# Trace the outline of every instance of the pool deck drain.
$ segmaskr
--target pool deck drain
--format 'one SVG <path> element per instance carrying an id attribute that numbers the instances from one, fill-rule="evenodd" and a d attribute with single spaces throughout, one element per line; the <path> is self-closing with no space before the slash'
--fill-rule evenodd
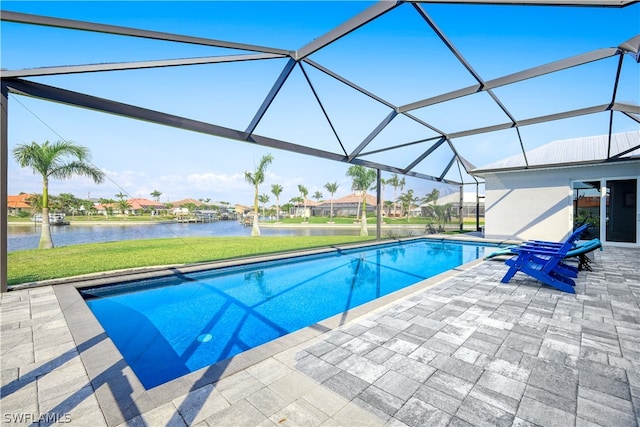
<path id="1" fill-rule="evenodd" d="M 72 285 L 62 285 L 27 288 L 0 295 L 1 401 L 2 425 L 146 426 L 299 426 L 384 425 L 393 426 L 576 425 L 637 426 L 640 422 L 640 273 L 637 265 L 640 249 L 607 248 L 595 254 L 592 272 L 580 272 L 575 295 L 562 293 L 520 274 L 505 285 L 499 282 L 506 269 L 503 263 L 494 261 L 478 262 L 341 315 L 148 391 L 143 388 Z"/>

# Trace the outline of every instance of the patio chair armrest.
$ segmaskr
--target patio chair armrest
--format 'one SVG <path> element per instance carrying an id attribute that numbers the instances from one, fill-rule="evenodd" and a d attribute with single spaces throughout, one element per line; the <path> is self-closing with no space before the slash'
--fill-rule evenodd
<path id="1" fill-rule="evenodd" d="M 526 245 L 522 245 L 511 249 L 517 253 L 523 253 L 536 255 L 559 256 L 564 257 L 566 253 L 564 253 L 557 248 L 546 248 Z"/>
<path id="2" fill-rule="evenodd" d="M 555 242 L 540 240 L 530 240 L 532 241 L 527 241 L 523 244 L 530 245 L 535 245 L 546 246 L 559 247 L 563 245 L 563 243 L 561 242 Z"/>

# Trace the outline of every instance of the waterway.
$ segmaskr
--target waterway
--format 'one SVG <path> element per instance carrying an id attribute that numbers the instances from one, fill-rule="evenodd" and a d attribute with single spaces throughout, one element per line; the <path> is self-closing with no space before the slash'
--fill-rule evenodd
<path id="1" fill-rule="evenodd" d="M 169 223 L 147 224 L 115 224 L 55 226 L 51 227 L 53 243 L 57 247 L 79 244 L 142 239 L 160 238 L 249 236 L 251 232 L 251 227 L 246 227 L 236 221 L 220 221 L 209 223 Z M 41 228 L 39 224 L 30 223 L 22 225 L 12 224 L 8 227 L 7 244 L 9 252 L 37 248 L 40 236 Z M 358 235 L 358 229 L 353 227 L 345 228 L 294 227 L 290 228 L 280 227 L 260 227 L 261 235 L 268 236 L 307 236 L 330 235 Z"/>

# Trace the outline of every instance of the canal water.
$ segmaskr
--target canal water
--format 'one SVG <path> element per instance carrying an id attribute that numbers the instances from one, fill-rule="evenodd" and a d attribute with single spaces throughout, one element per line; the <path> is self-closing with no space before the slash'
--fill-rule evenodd
<path id="1" fill-rule="evenodd" d="M 246 227 L 236 221 L 219 221 L 210 223 L 185 223 L 127 224 L 52 226 L 52 233 L 53 242 L 56 247 L 88 243 L 158 238 L 193 237 L 209 237 L 250 236 L 252 227 Z M 27 249 L 34 249 L 38 247 L 41 229 L 40 225 L 31 223 L 22 225 L 11 224 L 8 228 L 7 243 L 9 252 Z M 301 228 L 276 228 L 260 227 L 261 235 L 268 236 L 307 236 L 330 235 L 358 235 L 358 229 Z"/>

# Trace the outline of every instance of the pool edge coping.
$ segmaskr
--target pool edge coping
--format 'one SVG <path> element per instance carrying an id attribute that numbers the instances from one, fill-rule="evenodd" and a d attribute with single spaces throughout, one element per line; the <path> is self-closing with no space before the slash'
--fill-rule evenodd
<path id="1" fill-rule="evenodd" d="M 480 258 L 353 308 L 229 358 L 147 390 L 142 384 L 81 296 L 79 289 L 97 284 L 84 284 L 75 282 L 52 286 L 99 404 L 108 426 L 116 426 L 132 418 L 210 384 L 215 384 L 220 380 L 244 370 L 254 365 L 359 319 L 435 286 L 485 261 Z M 342 245 L 321 250 L 298 252 L 300 256 L 335 252 L 339 250 L 404 242 L 428 238 L 422 237 L 371 243 Z M 242 265 L 291 257 L 292 253 L 256 257 L 253 261 L 235 264 L 228 260 L 224 264 Z M 479 240 L 475 243 L 493 243 L 486 240 Z M 444 239 L 440 237 L 435 240 L 462 240 L 458 239 Z M 219 268 L 223 267 L 219 262 L 215 264 Z M 204 269 L 203 265 L 198 265 L 199 269 Z M 123 280 L 120 274 L 118 282 Z"/>

